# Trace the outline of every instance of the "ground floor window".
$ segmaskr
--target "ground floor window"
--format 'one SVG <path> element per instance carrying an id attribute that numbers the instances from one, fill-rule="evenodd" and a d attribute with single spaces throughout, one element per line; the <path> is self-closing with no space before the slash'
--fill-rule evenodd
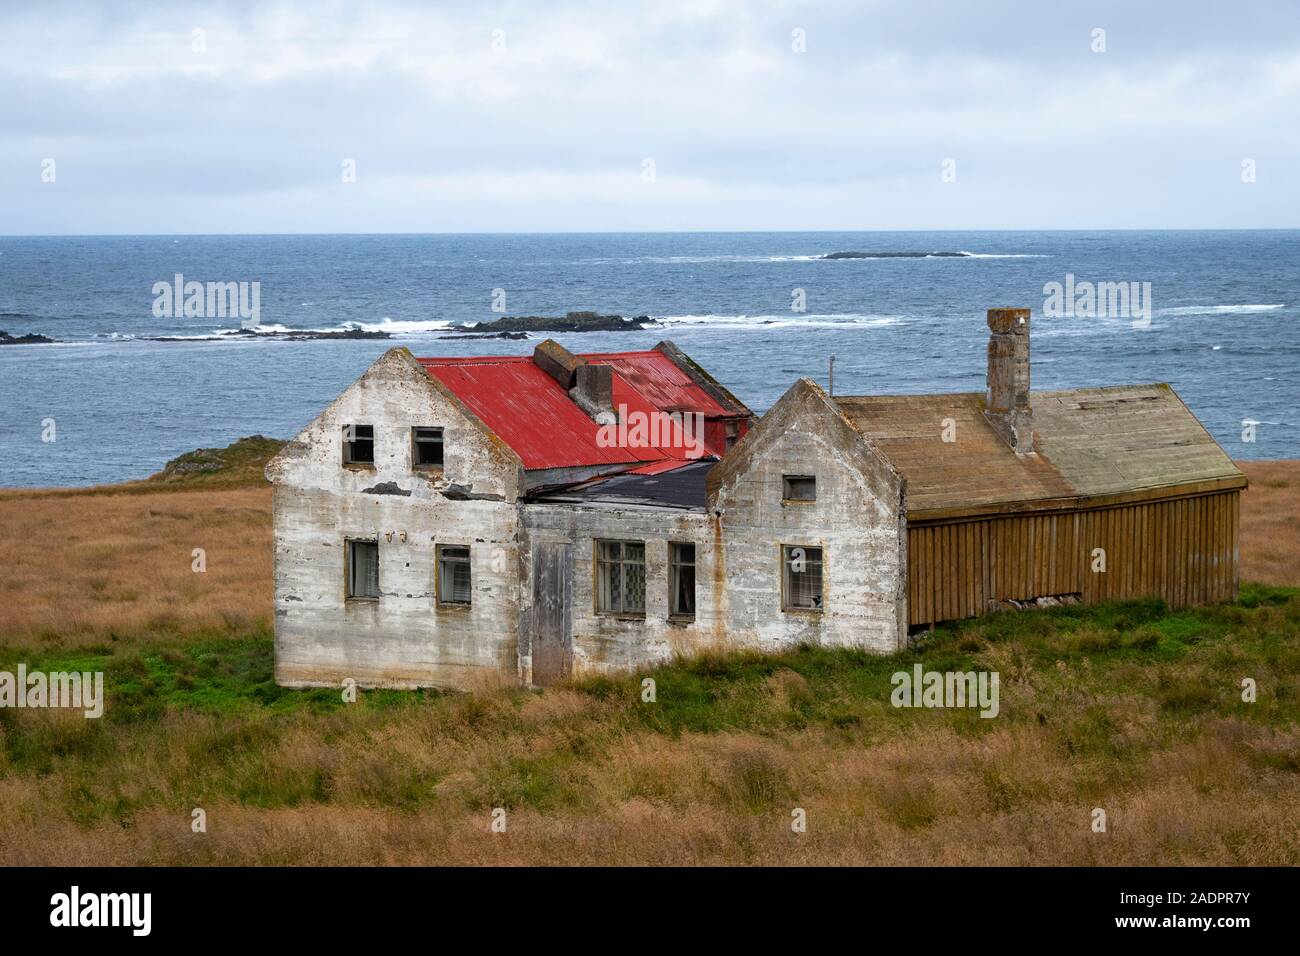
<path id="1" fill-rule="evenodd" d="M 471 602 L 471 579 L 470 550 L 468 546 L 439 545 L 437 549 L 438 581 L 437 586 L 437 596 L 439 604 L 468 606 Z"/>
<path id="2" fill-rule="evenodd" d="M 643 542 L 601 540 L 596 542 L 597 579 L 596 596 L 596 610 L 602 613 L 629 614 L 643 615 L 645 611 L 645 550 Z"/>
<path id="3" fill-rule="evenodd" d="M 346 545 L 346 559 L 347 597 L 353 599 L 376 599 L 380 597 L 379 580 L 378 543 L 371 540 L 347 540 Z"/>
<path id="4" fill-rule="evenodd" d="M 821 548 L 796 545 L 782 545 L 782 610 L 821 610 L 823 606 L 823 556 Z"/>
<path id="5" fill-rule="evenodd" d="M 695 618 L 695 545 L 691 543 L 669 542 L 669 612 L 671 616 L 679 618 Z"/>

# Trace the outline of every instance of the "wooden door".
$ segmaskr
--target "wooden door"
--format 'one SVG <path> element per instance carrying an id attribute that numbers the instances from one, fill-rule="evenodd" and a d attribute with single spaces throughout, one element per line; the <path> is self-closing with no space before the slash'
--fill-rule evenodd
<path id="1" fill-rule="evenodd" d="M 546 686 L 568 677 L 572 671 L 572 650 L 570 602 L 572 571 L 572 553 L 570 545 L 564 542 L 538 542 L 533 547 L 532 667 L 533 685 Z"/>

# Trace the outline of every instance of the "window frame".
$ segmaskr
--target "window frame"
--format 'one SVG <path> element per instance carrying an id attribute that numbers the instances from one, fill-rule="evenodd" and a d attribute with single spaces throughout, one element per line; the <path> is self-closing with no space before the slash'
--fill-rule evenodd
<path id="1" fill-rule="evenodd" d="M 696 575 L 698 548 L 694 542 L 686 541 L 668 541 L 668 611 L 669 619 L 675 621 L 695 621 L 698 604 L 697 598 L 698 592 Z M 689 567 L 691 571 L 691 608 L 690 612 L 675 610 L 675 603 L 679 593 L 679 582 L 682 567 Z M 680 556 L 682 548 L 691 548 L 691 557 L 689 561 L 683 561 Z"/>
<path id="2" fill-rule="evenodd" d="M 472 546 L 468 544 L 449 543 L 435 545 L 434 579 L 435 601 L 439 608 L 462 610 L 468 610 L 473 606 L 472 599 L 473 578 L 472 565 Z M 443 594 L 443 574 L 444 552 L 450 549 L 461 550 L 465 552 L 464 563 L 469 574 L 469 598 L 464 602 L 445 598 Z M 453 560 L 459 563 L 459 557 Z"/>
<path id="3" fill-rule="evenodd" d="M 822 545 L 800 544 L 791 544 L 781 543 L 778 552 L 780 580 L 780 594 L 781 612 L 788 613 L 821 614 L 825 611 L 826 601 L 825 550 Z M 791 604 L 790 593 L 792 582 L 790 575 L 794 573 L 790 569 L 787 551 L 799 547 L 806 552 L 815 551 L 819 554 L 816 560 L 818 569 L 819 587 L 817 598 L 821 603 L 811 606 Z"/>
<path id="4" fill-rule="evenodd" d="M 441 426 L 411 426 L 411 466 L 414 471 L 442 471 L 445 464 L 445 428 Z M 437 443 L 440 461 L 436 463 L 423 463 L 419 461 L 418 451 L 422 443 L 418 437 L 418 433 L 422 431 L 436 431 L 438 434 Z M 428 445 L 433 442 L 423 442 Z"/>
<path id="5" fill-rule="evenodd" d="M 645 540 L 593 538 L 593 610 L 596 615 L 628 620 L 642 620 L 646 619 L 647 579 L 646 544 Z M 601 575 L 603 566 L 616 565 L 620 568 L 620 597 L 624 589 L 622 585 L 622 569 L 628 565 L 641 565 L 641 608 L 637 610 L 602 608 L 602 596 L 605 590 L 602 586 Z M 618 545 L 620 549 L 620 557 L 613 559 L 602 558 L 602 545 Z M 640 561 L 630 561 L 626 559 L 624 550 L 628 544 L 641 548 Z"/>
<path id="6" fill-rule="evenodd" d="M 817 502 L 817 483 L 815 475 L 797 474 L 782 474 L 782 502 L 796 504 L 811 504 Z M 812 497 L 797 497 L 792 494 L 794 482 L 812 482 Z"/>
<path id="7" fill-rule="evenodd" d="M 345 602 L 370 603 L 377 603 L 383 594 L 380 585 L 380 560 L 378 539 L 372 538 L 349 537 L 345 539 L 344 564 L 344 586 Z M 373 546 L 375 559 L 375 594 L 354 594 L 354 579 L 357 568 L 355 549 L 357 545 Z"/>
<path id="8" fill-rule="evenodd" d="M 345 468 L 368 470 L 373 470 L 376 466 L 377 441 L 375 428 L 374 424 L 350 423 L 342 426 L 343 437 L 342 446 L 342 463 Z M 371 456 L 369 461 L 360 461 L 353 458 L 353 446 L 359 441 L 370 441 Z M 370 439 L 357 437 L 356 429 L 366 428 L 370 429 Z M 353 438 L 347 437 L 351 428 Z"/>

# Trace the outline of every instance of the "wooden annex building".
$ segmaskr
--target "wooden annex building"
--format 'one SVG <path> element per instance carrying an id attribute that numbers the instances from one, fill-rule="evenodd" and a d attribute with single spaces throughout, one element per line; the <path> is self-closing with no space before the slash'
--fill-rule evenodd
<path id="1" fill-rule="evenodd" d="M 1239 496 L 1247 480 L 1171 388 L 1164 384 L 1105 387 L 1029 393 L 1029 310 L 990 310 L 989 393 L 837 398 L 835 403 L 895 466 L 906 481 L 908 619 L 911 627 L 978 615 L 1000 606 L 1046 598 L 1075 599 L 1086 603 L 1157 595 L 1174 607 L 1234 599 L 1237 593 L 1239 556 Z"/>

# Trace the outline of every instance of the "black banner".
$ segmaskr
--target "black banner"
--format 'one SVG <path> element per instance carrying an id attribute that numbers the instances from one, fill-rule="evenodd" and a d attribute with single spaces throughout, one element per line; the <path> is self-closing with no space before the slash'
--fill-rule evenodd
<path id="1" fill-rule="evenodd" d="M 52 942 L 75 933 L 80 944 L 99 937 L 129 944 L 150 941 L 245 942 L 251 939 L 296 942 L 361 942 L 350 933 L 405 929 L 433 935 L 519 926 L 607 930 L 606 946 L 630 933 L 648 939 L 679 923 L 692 923 L 693 939 L 763 940 L 781 924 L 794 931 L 847 931 L 864 940 L 904 931 L 921 943 L 1047 932 L 1054 941 L 1128 937 L 1146 942 L 1205 940 L 1217 945 L 1294 931 L 1296 872 L 1283 869 L 937 869 L 454 869 L 33 869 L 10 869 L 0 875 L 0 905 L 7 942 L 41 935 Z"/>

